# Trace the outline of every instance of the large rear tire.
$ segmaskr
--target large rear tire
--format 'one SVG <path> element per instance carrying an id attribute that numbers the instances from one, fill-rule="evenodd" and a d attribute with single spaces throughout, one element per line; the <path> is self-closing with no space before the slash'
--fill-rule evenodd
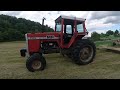
<path id="1" fill-rule="evenodd" d="M 79 40 L 74 47 L 73 50 L 72 58 L 75 63 L 79 65 L 84 65 L 88 64 L 92 62 L 96 54 L 96 48 L 95 44 L 91 41 L 87 39 L 81 39 L 83 40 Z"/>
<path id="2" fill-rule="evenodd" d="M 68 58 L 72 58 L 71 53 L 67 53 L 69 54 L 66 54 Z"/>
<path id="3" fill-rule="evenodd" d="M 30 72 L 39 71 L 40 71 L 44 70 L 46 66 L 46 62 L 45 58 L 38 53 L 35 53 L 29 57 L 26 62 L 26 67 Z"/>
<path id="4" fill-rule="evenodd" d="M 60 55 L 62 55 L 64 57 L 65 56 L 63 52 L 62 53 L 62 49 L 60 49 Z"/>

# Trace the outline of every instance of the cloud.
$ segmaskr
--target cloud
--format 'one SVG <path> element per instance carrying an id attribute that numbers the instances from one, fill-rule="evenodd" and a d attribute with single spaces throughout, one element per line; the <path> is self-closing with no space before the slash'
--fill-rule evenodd
<path id="1" fill-rule="evenodd" d="M 92 20 L 97 19 L 101 19 L 111 16 L 120 16 L 120 11 L 95 11 L 91 13 L 91 15 L 90 19 Z"/>
<path id="2" fill-rule="evenodd" d="M 107 17 L 105 21 L 103 23 L 105 24 L 110 23 L 115 24 L 119 24 L 120 22 L 120 16 L 109 16 L 111 17 Z"/>
<path id="3" fill-rule="evenodd" d="M 91 15 L 90 20 L 99 19 L 105 18 L 109 12 L 101 11 L 95 11 L 97 12 L 92 12 Z"/>
<path id="4" fill-rule="evenodd" d="M 59 16 L 58 11 L 23 11 L 16 17 L 19 17 L 20 19 L 20 17 L 32 20 L 33 21 L 34 21 L 38 22 L 42 24 L 42 18 L 45 17 L 46 19 L 44 23 L 46 24 L 44 25 L 48 24 L 47 25 L 54 28 L 55 23 L 54 20 Z"/>
<path id="5" fill-rule="evenodd" d="M 10 15 L 11 16 L 15 16 L 19 15 L 22 11 L 0 11 L 0 14 Z"/>

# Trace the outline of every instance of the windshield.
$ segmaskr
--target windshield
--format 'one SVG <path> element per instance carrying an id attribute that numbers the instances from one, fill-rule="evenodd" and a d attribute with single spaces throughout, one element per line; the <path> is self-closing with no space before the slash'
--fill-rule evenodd
<path id="1" fill-rule="evenodd" d="M 79 24 L 78 23 L 77 28 L 78 33 L 83 32 L 84 32 L 83 24 Z"/>
<path id="2" fill-rule="evenodd" d="M 66 33 L 71 34 L 72 34 L 72 26 L 70 25 L 66 25 Z"/>
<path id="3" fill-rule="evenodd" d="M 59 23 L 56 23 L 56 32 L 61 32 L 61 28 L 63 26 Z"/>

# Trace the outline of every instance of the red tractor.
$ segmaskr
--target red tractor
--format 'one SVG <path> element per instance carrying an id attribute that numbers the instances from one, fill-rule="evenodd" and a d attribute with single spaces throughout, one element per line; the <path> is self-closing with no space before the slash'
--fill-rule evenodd
<path id="1" fill-rule="evenodd" d="M 26 49 L 21 49 L 21 56 L 23 56 L 25 57 L 27 53 L 28 58 L 26 62 L 26 66 L 28 70 L 32 72 L 36 71 L 40 71 L 45 69 L 46 65 L 46 61 L 44 57 L 43 58 L 43 54 L 54 53 L 60 53 L 64 56 L 65 55 L 72 59 L 74 63 L 75 63 L 79 65 L 84 65 L 88 64 L 92 62 L 95 56 L 96 52 L 96 47 L 94 43 L 88 39 L 83 39 L 84 36 L 88 34 L 88 33 L 85 26 L 85 20 L 87 19 L 73 17 L 67 16 L 59 16 L 55 21 L 55 28 L 54 32 L 50 32 L 34 33 L 28 33 L 25 35 L 27 47 Z"/>

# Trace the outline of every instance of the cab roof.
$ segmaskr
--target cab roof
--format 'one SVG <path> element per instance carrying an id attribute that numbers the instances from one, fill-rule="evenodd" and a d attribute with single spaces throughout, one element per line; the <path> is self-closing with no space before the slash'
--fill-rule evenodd
<path id="1" fill-rule="evenodd" d="M 79 22 L 84 22 L 86 19 L 76 17 L 72 16 L 68 16 L 62 15 L 58 17 L 55 21 L 55 22 L 59 22 L 63 19 L 72 21 L 77 20 Z"/>

